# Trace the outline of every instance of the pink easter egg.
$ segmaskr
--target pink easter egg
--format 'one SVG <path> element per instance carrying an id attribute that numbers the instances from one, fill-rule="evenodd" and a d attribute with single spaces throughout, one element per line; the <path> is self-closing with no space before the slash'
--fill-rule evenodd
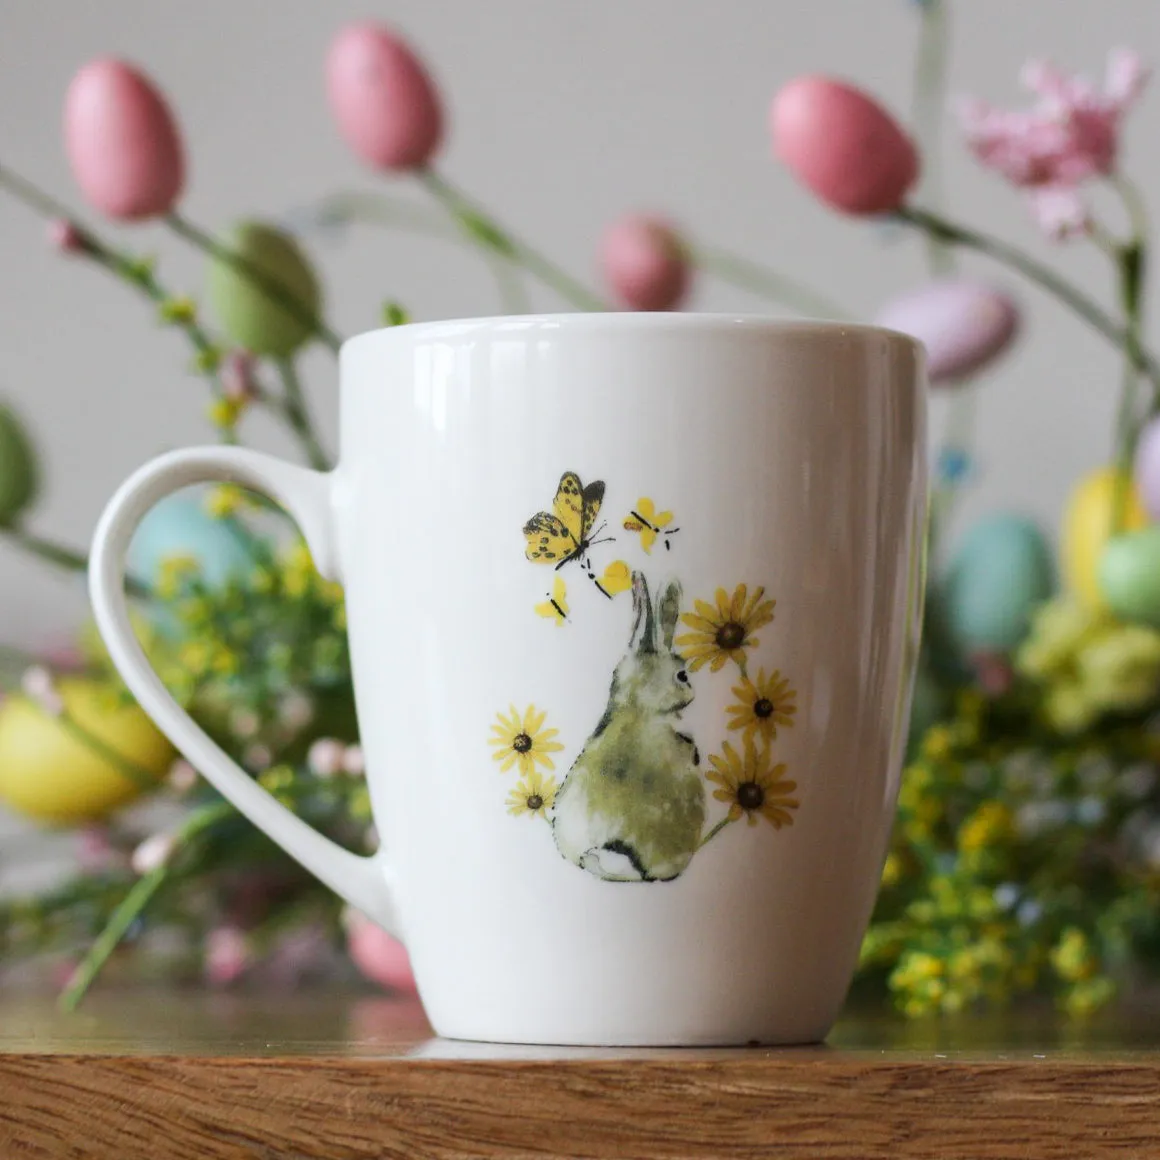
<path id="1" fill-rule="evenodd" d="M 375 169 L 403 171 L 425 168 L 440 144 L 443 130 L 443 112 L 437 91 L 424 65 L 404 42 L 377 24 L 368 22 L 349 25 L 340 31 L 330 46 L 326 63 L 327 92 L 331 110 L 343 139 L 360 158 Z"/>
<path id="2" fill-rule="evenodd" d="M 408 954 L 403 945 L 359 912 L 348 909 L 345 920 L 348 952 L 352 961 L 364 977 L 391 990 L 413 992 L 417 989 Z"/>
<path id="3" fill-rule="evenodd" d="M 1138 493 L 1145 509 L 1153 520 L 1160 520 L 1160 418 L 1151 419 L 1144 427 L 1137 442 L 1134 469 L 1134 477 Z"/>
<path id="4" fill-rule="evenodd" d="M 633 311 L 662 311 L 676 309 L 688 293 L 690 270 L 680 237 L 669 223 L 660 218 L 639 215 L 622 218 L 607 229 L 601 242 L 600 257 L 604 276 L 616 298 Z"/>
<path id="5" fill-rule="evenodd" d="M 775 154 L 806 187 L 831 206 L 849 214 L 883 214 L 898 209 L 918 176 L 919 162 L 913 142 L 892 116 L 874 100 L 856 88 L 818 75 L 797 78 L 782 88 L 774 98 L 770 118 Z"/>
<path id="6" fill-rule="evenodd" d="M 65 147 L 72 171 L 86 199 L 100 212 L 115 219 L 133 221 L 169 213 L 181 193 L 184 181 L 184 158 L 180 136 L 167 103 L 155 86 L 141 72 L 116 59 L 97 59 L 84 66 L 74 77 L 67 91 L 64 109 Z"/>
<path id="7" fill-rule="evenodd" d="M 928 378 L 932 385 L 948 385 L 960 382 L 976 374 L 1006 351 L 1017 335 L 1020 322 L 1020 311 L 1015 301 L 1007 294 L 991 286 L 968 279 L 951 278 L 932 281 L 890 302 L 880 311 L 875 320 L 880 325 L 909 335 L 922 343 L 926 349 Z"/>

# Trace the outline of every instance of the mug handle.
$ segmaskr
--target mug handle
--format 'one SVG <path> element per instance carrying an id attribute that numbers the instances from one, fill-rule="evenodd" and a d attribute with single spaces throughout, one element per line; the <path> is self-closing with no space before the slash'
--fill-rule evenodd
<path id="1" fill-rule="evenodd" d="M 397 937 L 399 925 L 390 893 L 387 871 L 379 856 L 359 856 L 344 849 L 294 815 L 239 767 L 176 702 L 151 666 L 132 631 L 125 591 L 125 560 L 134 532 L 149 509 L 172 492 L 199 482 L 231 482 L 259 492 L 286 508 L 301 527 L 319 572 L 329 579 L 340 579 L 332 512 L 332 475 L 283 463 L 270 456 L 240 448 L 206 447 L 170 452 L 145 465 L 128 479 L 109 502 L 94 533 L 89 572 L 90 595 L 96 622 L 113 662 L 139 703 L 194 767 L 247 818 L 338 895 Z"/>

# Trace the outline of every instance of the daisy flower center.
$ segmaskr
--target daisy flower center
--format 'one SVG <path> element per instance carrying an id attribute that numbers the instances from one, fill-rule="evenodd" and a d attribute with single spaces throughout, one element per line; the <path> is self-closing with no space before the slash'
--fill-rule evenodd
<path id="1" fill-rule="evenodd" d="M 541 795 L 537 794 L 527 796 L 526 803 L 528 810 L 534 812 L 539 810 L 544 806 L 544 801 Z"/>
<path id="2" fill-rule="evenodd" d="M 747 781 L 740 784 L 737 789 L 736 796 L 737 803 L 745 810 L 752 811 L 760 809 L 765 801 L 765 792 L 762 786 L 753 781 Z"/>
<path id="3" fill-rule="evenodd" d="M 741 647 L 745 639 L 746 631 L 744 626 L 731 620 L 723 623 L 717 630 L 715 637 L 717 645 L 723 650 L 734 650 Z"/>
<path id="4" fill-rule="evenodd" d="M 761 698 L 756 701 L 753 708 L 755 716 L 762 719 L 768 718 L 774 713 L 774 706 L 771 700 L 767 698 Z"/>
<path id="5" fill-rule="evenodd" d="M 514 737 L 511 743 L 511 747 L 516 753 L 523 754 L 527 753 L 532 749 L 533 743 L 532 738 L 525 732 L 521 732 Z"/>

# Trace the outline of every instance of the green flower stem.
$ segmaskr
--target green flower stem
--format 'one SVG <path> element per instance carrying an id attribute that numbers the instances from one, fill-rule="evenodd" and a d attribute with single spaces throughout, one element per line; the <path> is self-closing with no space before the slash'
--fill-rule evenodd
<path id="1" fill-rule="evenodd" d="M 0 527 L 0 534 L 26 552 L 60 569 L 79 574 L 86 574 L 89 562 L 87 555 L 75 549 L 29 532 L 22 527 Z M 130 595 L 139 599 L 152 599 L 154 595 L 149 588 L 131 577 L 126 577 L 126 589 Z"/>
<path id="2" fill-rule="evenodd" d="M 311 332 L 334 353 L 338 352 L 344 340 L 324 320 L 305 307 L 284 284 L 261 268 L 219 242 L 209 233 L 175 211 L 166 217 L 166 224 L 180 237 L 205 253 L 230 266 L 295 318 L 311 328 Z"/>
<path id="3" fill-rule="evenodd" d="M 300 441 L 313 468 L 320 471 L 330 471 L 332 464 L 317 435 L 309 413 L 307 402 L 294 364 L 288 360 L 279 360 L 277 364 L 284 389 L 283 402 L 287 419 Z"/>
<path id="4" fill-rule="evenodd" d="M 1115 531 L 1122 531 L 1126 521 L 1131 473 L 1140 426 L 1137 398 L 1142 341 L 1143 291 L 1146 262 L 1146 243 L 1139 235 L 1120 249 L 1117 262 L 1120 298 L 1127 341 L 1116 427 L 1116 462 L 1119 469 L 1115 479 L 1112 526 Z"/>
<path id="5" fill-rule="evenodd" d="M 92 259 L 127 285 L 162 307 L 174 301 L 173 295 L 158 281 L 148 260 L 134 258 L 104 242 L 90 230 L 76 222 L 68 207 L 15 172 L 0 164 L 0 186 L 26 205 L 46 218 L 68 221 L 76 229 L 82 254 Z M 195 351 L 194 369 L 209 381 L 214 394 L 220 398 L 223 394 L 218 372 L 221 360 L 221 350 L 198 323 L 194 315 L 179 315 L 166 320 L 181 329 Z M 233 428 L 218 431 L 224 442 L 237 442 Z"/>
<path id="6" fill-rule="evenodd" d="M 175 301 L 173 294 L 157 280 L 150 261 L 135 258 L 109 245 L 87 228 L 77 224 L 66 206 L 13 171 L 0 164 L 0 187 L 46 218 L 68 220 L 78 232 L 82 251 L 128 286 L 162 307 Z M 200 326 L 195 315 L 179 312 L 166 321 L 183 332 L 195 351 L 194 369 L 208 381 L 216 397 L 225 397 L 219 375 L 223 347 Z M 259 389 L 257 401 L 277 414 L 292 427 L 289 415 L 279 399 Z M 237 443 L 236 431 L 231 427 L 218 430 L 222 442 Z"/>
<path id="7" fill-rule="evenodd" d="M 916 207 L 904 207 L 893 214 L 894 219 L 951 244 L 979 252 L 1016 271 L 1063 303 L 1133 361 L 1134 368 L 1147 377 L 1160 397 L 1160 364 L 1142 344 L 1132 342 L 1126 330 L 1095 302 L 1044 264 L 1009 244 L 953 222 L 929 210 Z"/>
<path id="8" fill-rule="evenodd" d="M 170 877 L 173 855 L 164 864 L 144 874 L 134 885 L 115 910 L 60 996 L 59 1003 L 63 1010 L 72 1011 L 76 1009 L 102 969 L 130 928 Z M 181 827 L 175 837 L 175 854 L 180 847 L 234 812 L 232 806 L 224 802 L 216 802 L 195 811 Z"/>
<path id="9" fill-rule="evenodd" d="M 923 159 L 923 192 L 927 202 L 938 208 L 942 205 L 941 132 L 946 105 L 946 86 L 950 15 L 945 0 L 926 0 L 919 7 L 920 26 L 913 83 L 912 121 Z M 926 237 L 928 267 L 933 277 L 950 273 L 954 265 L 952 253 L 944 241 L 929 233 Z"/>
<path id="10" fill-rule="evenodd" d="M 698 850 L 702 849 L 727 826 L 735 819 L 732 819 L 727 815 L 706 834 L 702 838 L 698 846 Z"/>
<path id="11" fill-rule="evenodd" d="M 918 7 L 920 24 L 912 93 L 912 121 L 923 159 L 922 190 L 928 203 L 940 212 L 943 202 L 942 159 L 942 129 L 945 113 L 950 14 L 945 0 L 927 0 Z M 976 391 L 969 385 L 955 391 L 950 401 L 941 447 L 969 454 L 974 441 L 976 410 Z M 928 552 L 933 556 L 937 553 L 943 532 L 952 517 L 958 489 L 956 480 L 937 478 L 932 489 L 928 530 Z M 932 278 L 945 277 L 953 272 L 956 264 L 954 252 L 945 240 L 932 233 L 925 236 L 927 270 Z"/>
<path id="12" fill-rule="evenodd" d="M 451 226 L 441 217 L 433 216 L 429 210 L 406 201 L 373 194 L 340 193 L 324 201 L 318 208 L 317 217 L 320 224 L 334 226 L 358 222 L 425 235 L 442 241 L 476 247 L 464 234 L 463 229 Z M 511 314 L 529 313 L 530 306 L 522 280 L 514 273 L 518 267 L 509 257 L 501 256 L 488 248 L 482 251 L 482 256 L 492 274 L 504 312 Z"/>
<path id="13" fill-rule="evenodd" d="M 521 266 L 577 309 L 587 311 L 604 311 L 610 309 L 606 303 L 555 263 L 525 241 L 514 236 L 498 225 L 493 216 L 436 171 L 428 169 L 419 173 L 419 180 L 432 197 L 460 224 L 472 242 L 482 248 Z"/>
<path id="14" fill-rule="evenodd" d="M 81 574 L 86 573 L 88 568 L 88 557 L 80 551 L 26 531 L 19 527 L 0 527 L 0 533 L 26 552 L 63 570 Z"/>
<path id="15" fill-rule="evenodd" d="M 687 255 L 697 267 L 727 283 L 765 299 L 787 307 L 804 316 L 832 320 L 848 320 L 853 316 L 851 312 L 810 287 L 748 259 L 719 249 L 689 246 Z"/>

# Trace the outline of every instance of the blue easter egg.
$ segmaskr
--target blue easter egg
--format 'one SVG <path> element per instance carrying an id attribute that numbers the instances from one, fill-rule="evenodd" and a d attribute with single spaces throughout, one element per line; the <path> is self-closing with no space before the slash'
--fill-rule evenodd
<path id="1" fill-rule="evenodd" d="M 205 581 L 211 586 L 223 585 L 230 576 L 247 570 L 253 565 L 249 553 L 223 522 L 211 516 L 204 508 L 204 491 L 182 492 L 166 498 L 147 513 L 134 536 L 129 550 L 127 572 L 145 585 L 154 581 L 161 562 L 169 556 L 190 556 L 197 560 Z"/>
<path id="2" fill-rule="evenodd" d="M 1010 652 L 1026 638 L 1034 609 L 1055 591 L 1055 573 L 1052 551 L 1042 531 L 1032 520 L 1013 514 L 996 514 L 978 521 L 962 539 L 942 584 L 943 608 L 948 631 L 962 650 Z"/>

